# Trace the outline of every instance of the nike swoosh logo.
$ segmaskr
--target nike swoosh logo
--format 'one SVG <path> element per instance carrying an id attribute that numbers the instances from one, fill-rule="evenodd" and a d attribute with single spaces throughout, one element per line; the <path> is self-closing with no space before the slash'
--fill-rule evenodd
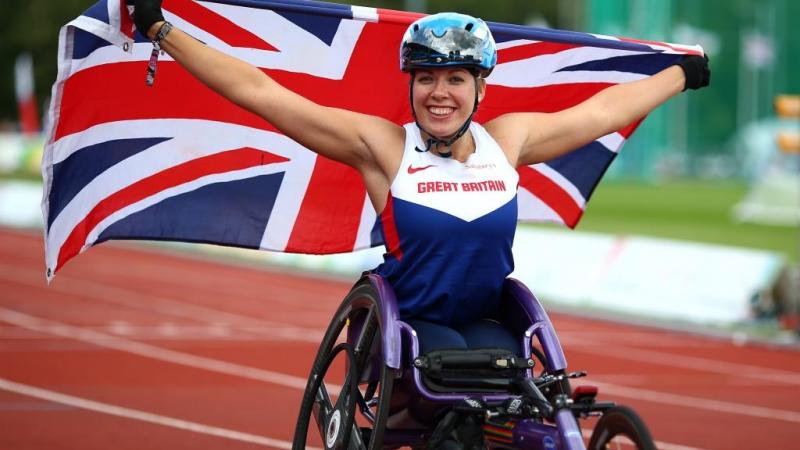
<path id="1" fill-rule="evenodd" d="M 413 174 L 420 171 L 427 169 L 431 167 L 435 167 L 435 165 L 431 165 L 419 167 L 415 168 L 410 165 L 409 165 L 407 170 L 408 174 Z"/>

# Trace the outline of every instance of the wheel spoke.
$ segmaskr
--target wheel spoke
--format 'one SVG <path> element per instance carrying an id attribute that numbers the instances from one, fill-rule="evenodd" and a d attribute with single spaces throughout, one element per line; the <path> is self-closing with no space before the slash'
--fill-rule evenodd
<path id="1" fill-rule="evenodd" d="M 324 440 L 326 431 L 325 428 L 329 418 L 334 408 L 331 401 L 323 380 L 317 390 L 312 410 L 312 414 L 317 424 L 320 435 Z"/>
<path id="2" fill-rule="evenodd" d="M 367 315 L 363 320 L 358 338 L 353 343 L 354 353 L 359 367 L 364 367 L 366 360 L 369 356 L 369 351 L 371 350 L 377 326 L 377 322 L 375 317 L 376 313 L 376 308 L 369 308 L 367 311 Z"/>

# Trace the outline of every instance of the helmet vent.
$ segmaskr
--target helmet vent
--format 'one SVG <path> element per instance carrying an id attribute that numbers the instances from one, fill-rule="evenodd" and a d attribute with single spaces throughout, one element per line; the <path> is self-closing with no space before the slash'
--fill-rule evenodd
<path id="1" fill-rule="evenodd" d="M 465 27 L 465 28 L 467 31 L 471 31 L 474 25 L 471 21 L 470 24 L 469 22 Z"/>

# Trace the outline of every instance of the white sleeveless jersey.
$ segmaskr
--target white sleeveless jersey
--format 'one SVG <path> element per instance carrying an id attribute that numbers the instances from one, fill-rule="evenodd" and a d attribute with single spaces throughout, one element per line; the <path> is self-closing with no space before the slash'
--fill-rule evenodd
<path id="1" fill-rule="evenodd" d="M 519 177 L 496 142 L 480 124 L 472 123 L 469 129 L 477 147 L 464 163 L 421 150 L 425 147 L 417 125 L 412 123 L 405 125 L 406 138 L 403 158 L 398 172 L 391 186 L 386 207 L 378 218 L 388 252 L 376 272 L 384 276 L 394 288 L 399 303 L 401 317 L 422 319 L 450 325 L 459 325 L 488 316 L 497 304 L 504 279 L 513 269 L 511 250 L 517 218 L 516 194 Z"/>

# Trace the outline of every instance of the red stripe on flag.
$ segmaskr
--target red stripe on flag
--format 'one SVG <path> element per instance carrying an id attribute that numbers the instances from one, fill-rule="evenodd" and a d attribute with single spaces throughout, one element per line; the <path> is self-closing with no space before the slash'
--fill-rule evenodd
<path id="1" fill-rule="evenodd" d="M 568 108 L 585 100 L 606 88 L 615 85 L 612 83 L 586 82 L 588 83 L 572 83 L 552 85 L 530 88 L 517 88 L 495 85 L 488 86 L 487 93 L 476 114 L 476 121 L 483 123 L 505 113 L 514 112 L 555 112 Z"/>
<path id="2" fill-rule="evenodd" d="M 315 254 L 349 252 L 354 248 L 365 198 L 366 190 L 357 171 L 347 165 L 319 156 L 316 163 L 285 251 L 293 253 L 308 253 Z M 335 234 L 329 231 L 335 229 Z"/>
<path id="3" fill-rule="evenodd" d="M 91 231 L 103 220 L 120 210 L 166 189 L 190 182 L 204 176 L 288 161 L 288 159 L 265 151 L 245 147 L 199 158 L 170 168 L 143 179 L 113 194 L 99 202 L 81 222 L 77 224 L 59 250 L 57 269 L 61 268 L 66 261 L 79 253 Z"/>
<path id="4" fill-rule="evenodd" d="M 537 42 L 534 43 L 516 46 L 498 50 L 498 59 L 497 63 L 500 64 L 521 60 L 543 55 L 554 54 L 570 49 L 582 47 L 582 45 L 551 42 Z"/>
<path id="5" fill-rule="evenodd" d="M 153 88 L 146 87 L 143 74 L 147 63 L 143 61 L 101 65 L 75 73 L 65 82 L 60 105 L 59 119 L 54 137 L 54 142 L 67 135 L 83 131 L 95 125 L 116 121 L 161 118 L 182 118 L 201 119 L 232 123 L 260 129 L 274 131 L 274 127 L 255 114 L 246 111 L 204 86 L 173 61 L 160 61 L 158 67 L 158 78 Z"/>
<path id="6" fill-rule="evenodd" d="M 303 77 L 278 71 L 274 73 L 276 81 L 290 88 L 308 82 L 306 89 L 297 89 L 303 92 L 313 92 L 311 99 L 320 103 L 391 119 L 399 114 L 408 117 L 407 86 L 407 75 L 397 70 L 396 53 L 384 51 L 388 42 L 399 42 L 403 28 L 398 26 L 389 27 L 373 23 L 366 23 L 357 43 L 358 50 L 353 53 L 343 80 L 329 85 L 325 80 L 315 77 Z M 320 157 L 317 161 L 299 213 L 286 248 L 286 252 L 321 253 L 350 252 L 354 248 L 366 194 L 366 190 L 357 171 L 343 164 Z M 335 234 L 319 230 L 336 230 Z"/>
<path id="7" fill-rule="evenodd" d="M 377 8 L 380 23 L 393 23 L 403 25 L 409 25 L 419 18 L 426 16 L 426 14 L 414 12 L 409 12 L 387 9 Z"/>
<path id="8" fill-rule="evenodd" d="M 624 128 L 618 131 L 619 135 L 620 134 L 627 139 L 628 138 L 629 138 L 642 122 L 644 119 L 644 117 L 633 122 Z"/>
<path id="9" fill-rule="evenodd" d="M 619 37 L 620 41 L 636 43 L 652 46 L 665 47 L 680 53 L 682 53 L 701 56 L 703 54 L 699 51 L 676 47 L 668 43 L 656 41 L 639 39 L 624 37 Z"/>
<path id="10" fill-rule="evenodd" d="M 555 182 L 540 172 L 530 167 L 521 167 L 517 169 L 520 176 L 520 186 L 527 190 L 540 199 L 552 209 L 553 209 L 566 225 L 573 229 L 583 214 L 583 209 L 576 203 L 574 199 Z"/>
<path id="11" fill-rule="evenodd" d="M 403 253 L 400 247 L 399 233 L 397 231 L 396 225 L 393 212 L 393 200 L 390 192 L 388 196 L 386 205 L 380 215 L 386 247 L 389 253 L 399 261 L 403 259 Z"/>
<path id="12" fill-rule="evenodd" d="M 128 6 L 126 1 L 122 0 L 120 3 L 120 29 L 123 34 L 132 39 L 134 34 L 134 24 L 131 16 L 128 10 Z M 141 33 L 146 36 L 146 30 Z"/>
<path id="13" fill-rule="evenodd" d="M 258 36 L 239 26 L 230 20 L 203 6 L 191 0 L 165 0 L 164 8 L 174 13 L 203 30 L 214 30 L 213 34 L 224 42 L 234 47 L 246 47 L 270 51 L 278 50 Z"/>
<path id="14" fill-rule="evenodd" d="M 104 64 L 76 72 L 67 79 L 63 87 L 59 113 L 53 140 L 105 123 L 128 120 L 162 118 L 179 118 L 213 120 L 272 131 L 277 130 L 261 118 L 235 105 L 203 85 L 175 62 L 159 61 L 157 82 L 149 89 L 144 82 L 147 61 L 123 62 Z M 400 41 L 404 28 L 400 26 L 366 23 L 343 80 L 331 80 L 311 75 L 280 70 L 263 70 L 284 86 L 320 104 L 342 108 L 382 117 L 399 124 L 409 121 L 411 117 L 408 101 L 408 75 L 398 71 L 396 54 L 384 51 L 387 45 L 395 45 Z"/>

